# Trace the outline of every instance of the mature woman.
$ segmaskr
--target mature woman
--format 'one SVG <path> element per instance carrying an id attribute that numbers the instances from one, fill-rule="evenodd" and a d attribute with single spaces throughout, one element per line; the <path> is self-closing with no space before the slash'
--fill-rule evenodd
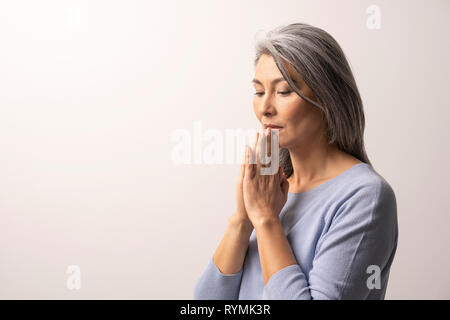
<path id="1" fill-rule="evenodd" d="M 396 199 L 393 190 L 385 179 L 374 170 L 366 154 L 363 139 L 365 123 L 362 102 L 351 70 L 344 54 L 337 42 L 325 31 L 306 24 L 296 23 L 274 29 L 256 43 L 255 75 L 253 81 L 255 92 L 253 104 L 254 112 L 264 128 L 278 128 L 281 167 L 276 175 L 260 175 L 261 164 L 249 160 L 252 153 L 260 149 L 262 139 L 266 139 L 266 135 L 259 136 L 252 150 L 247 147 L 245 160 L 241 167 L 237 188 L 237 210 L 229 219 L 225 234 L 209 263 L 195 286 L 194 299 L 384 299 L 391 265 L 396 251 L 398 235 Z"/>

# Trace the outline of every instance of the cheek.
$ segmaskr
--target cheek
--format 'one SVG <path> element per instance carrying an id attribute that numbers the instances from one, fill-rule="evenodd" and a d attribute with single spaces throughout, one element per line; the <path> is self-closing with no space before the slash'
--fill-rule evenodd
<path id="1" fill-rule="evenodd" d="M 284 108 L 280 108 L 280 114 L 283 119 L 285 124 L 291 129 L 294 129 L 305 117 L 305 111 L 303 106 L 297 102 L 298 103 L 293 103 L 285 106 Z"/>
<path id="2" fill-rule="evenodd" d="M 282 117 L 286 126 L 286 137 L 291 136 L 308 136 L 316 132 L 320 126 L 320 122 L 317 118 L 317 110 L 315 110 L 313 106 L 308 106 L 302 99 L 300 102 L 298 101 L 294 104 L 288 106 L 282 110 Z"/>

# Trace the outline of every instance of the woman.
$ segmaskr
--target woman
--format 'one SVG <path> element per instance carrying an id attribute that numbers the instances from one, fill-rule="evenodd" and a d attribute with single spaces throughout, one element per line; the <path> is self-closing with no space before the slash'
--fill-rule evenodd
<path id="1" fill-rule="evenodd" d="M 253 80 L 255 95 L 253 103 L 254 112 L 264 128 L 278 127 L 281 169 L 275 175 L 260 175 L 261 164 L 249 161 L 252 152 L 260 150 L 260 144 L 265 135 L 258 138 L 252 150 L 246 149 L 246 158 L 241 168 L 237 189 L 237 210 L 229 219 L 225 234 L 204 272 L 198 280 L 194 290 L 194 299 L 384 299 L 391 265 L 396 251 L 398 234 L 396 200 L 394 192 L 386 180 L 373 169 L 365 151 L 363 137 L 365 122 L 362 103 L 353 75 L 340 46 L 327 32 L 306 24 L 296 23 L 274 29 L 256 43 L 255 76 Z"/>

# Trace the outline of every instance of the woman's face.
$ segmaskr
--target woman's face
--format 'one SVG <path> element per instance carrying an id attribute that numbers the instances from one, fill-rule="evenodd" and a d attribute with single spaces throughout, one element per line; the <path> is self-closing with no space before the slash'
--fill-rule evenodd
<path id="1" fill-rule="evenodd" d="M 264 54 L 260 58 L 256 67 L 253 83 L 255 90 L 253 102 L 253 108 L 256 115 L 262 125 L 270 124 L 283 127 L 279 130 L 279 143 L 280 147 L 287 148 L 294 146 L 306 146 L 313 141 L 317 140 L 324 132 L 326 124 L 322 117 L 320 110 L 303 99 L 294 91 L 283 77 L 276 64 L 272 56 Z M 291 66 L 286 63 L 284 65 L 287 71 L 301 92 L 309 98 L 315 101 L 315 95 Z"/>

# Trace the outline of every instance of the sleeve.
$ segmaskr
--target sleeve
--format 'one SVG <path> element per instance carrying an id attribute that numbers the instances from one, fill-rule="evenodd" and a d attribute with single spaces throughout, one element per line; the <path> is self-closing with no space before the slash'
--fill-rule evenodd
<path id="1" fill-rule="evenodd" d="M 242 268 L 238 273 L 232 274 L 223 274 L 216 265 L 211 256 L 209 263 L 197 282 L 194 289 L 194 300 L 238 300 L 238 297 L 243 270 Z"/>
<path id="2" fill-rule="evenodd" d="M 307 279 L 299 264 L 288 266 L 274 273 L 264 287 L 263 299 L 296 300 L 384 299 L 391 264 L 393 260 L 397 246 L 398 233 L 397 224 L 397 208 L 395 194 L 387 182 L 383 181 L 372 186 L 361 187 L 354 191 L 339 207 L 317 243 L 311 270 Z"/>

